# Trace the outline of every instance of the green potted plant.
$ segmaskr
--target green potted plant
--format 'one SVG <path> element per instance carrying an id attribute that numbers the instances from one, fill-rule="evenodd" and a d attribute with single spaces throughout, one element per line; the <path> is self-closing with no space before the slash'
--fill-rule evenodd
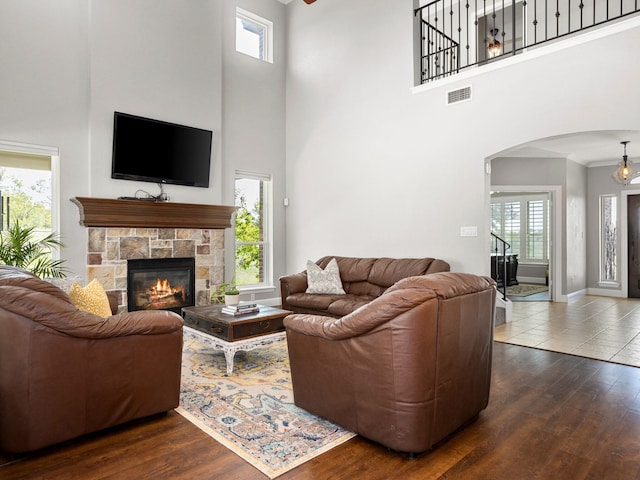
<path id="1" fill-rule="evenodd" d="M 234 280 L 228 283 L 224 283 L 218 286 L 213 293 L 211 299 L 217 303 L 224 303 L 229 306 L 238 305 L 240 298 L 240 293 Z"/>
<path id="2" fill-rule="evenodd" d="M 64 260 L 51 258 L 52 249 L 64 246 L 57 233 L 50 233 L 40 240 L 36 240 L 35 227 L 24 227 L 20 225 L 19 221 L 15 221 L 9 229 L 0 233 L 0 263 L 25 269 L 42 278 L 66 278 L 66 269 L 62 266 Z"/>

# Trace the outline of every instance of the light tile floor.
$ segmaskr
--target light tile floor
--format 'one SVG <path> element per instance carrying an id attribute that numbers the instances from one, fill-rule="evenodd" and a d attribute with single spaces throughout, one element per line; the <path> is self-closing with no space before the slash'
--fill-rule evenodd
<path id="1" fill-rule="evenodd" d="M 569 303 L 547 302 L 513 302 L 513 320 L 495 328 L 494 339 L 502 342 L 582 356 L 640 367 L 640 299 L 619 299 L 607 297 L 586 296 Z"/>

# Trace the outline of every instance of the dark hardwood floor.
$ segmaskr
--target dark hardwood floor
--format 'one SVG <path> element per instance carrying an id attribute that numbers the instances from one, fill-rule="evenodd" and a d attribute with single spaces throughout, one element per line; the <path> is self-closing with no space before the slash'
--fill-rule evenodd
<path id="1" fill-rule="evenodd" d="M 640 368 L 631 367 L 500 343 L 494 343 L 493 381 L 490 404 L 477 420 L 433 450 L 413 460 L 357 437 L 279 477 L 286 480 L 295 479 L 489 479 L 493 480 L 542 479 L 640 479 Z M 263 479 L 268 478 L 174 412 L 167 415 L 139 421 L 28 455 L 15 457 L 0 454 L 0 479 Z"/>

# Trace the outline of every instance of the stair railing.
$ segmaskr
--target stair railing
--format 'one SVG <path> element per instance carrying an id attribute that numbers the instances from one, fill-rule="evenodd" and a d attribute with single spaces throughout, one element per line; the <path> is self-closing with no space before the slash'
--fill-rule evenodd
<path id="1" fill-rule="evenodd" d="M 492 277 L 496 282 L 498 291 L 502 293 L 503 300 L 507 299 L 506 293 L 507 285 L 507 264 L 506 251 L 511 248 L 511 245 L 503 239 L 491 232 L 491 261 L 495 262 L 492 269 Z M 501 269 L 503 271 L 499 271 L 500 264 L 499 261 L 500 257 L 503 259 Z M 502 281 L 502 285 L 500 285 L 500 278 Z"/>
<path id="2" fill-rule="evenodd" d="M 469 67 L 485 65 L 499 59 L 522 53 L 533 47 L 557 40 L 640 13 L 639 0 L 621 0 L 616 2 L 607 0 L 473 0 L 465 2 L 450 0 L 426 0 L 419 3 L 426 3 L 413 11 L 417 23 L 416 34 L 421 37 L 414 39 L 420 44 L 421 60 L 421 84 L 456 74 Z"/>

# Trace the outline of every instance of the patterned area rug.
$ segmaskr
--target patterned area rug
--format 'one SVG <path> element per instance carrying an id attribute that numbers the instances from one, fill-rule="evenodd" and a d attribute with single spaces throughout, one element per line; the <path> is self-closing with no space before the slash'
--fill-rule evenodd
<path id="1" fill-rule="evenodd" d="M 233 374 L 228 377 L 223 353 L 207 347 L 194 336 L 186 331 L 183 352 L 181 402 L 178 412 L 211 436 L 271 478 L 278 476 L 348 440 L 356 435 L 294 406 L 286 342 L 280 342 L 265 348 L 236 353 Z"/>
<path id="2" fill-rule="evenodd" d="M 547 291 L 548 287 L 544 285 L 526 284 L 521 284 L 507 287 L 506 292 L 508 296 L 523 297 Z"/>

